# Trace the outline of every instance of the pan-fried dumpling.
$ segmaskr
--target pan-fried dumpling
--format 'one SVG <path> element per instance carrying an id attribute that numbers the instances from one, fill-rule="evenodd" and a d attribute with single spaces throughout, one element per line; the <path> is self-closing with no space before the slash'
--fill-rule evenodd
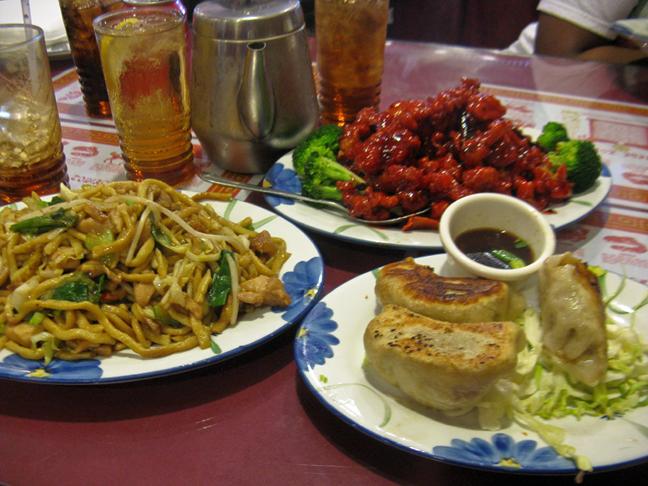
<path id="1" fill-rule="evenodd" d="M 364 333 L 364 340 L 367 362 L 375 372 L 387 382 L 398 387 L 408 396 L 421 404 L 444 411 L 465 412 L 475 406 L 498 379 L 514 371 L 518 353 L 525 343 L 520 326 L 511 321 L 470 323 L 452 323 L 433 319 L 399 306 L 387 304 L 381 312 L 371 320 Z"/>
<path id="2" fill-rule="evenodd" d="M 525 308 L 524 298 L 504 282 L 477 278 L 444 277 L 436 274 L 432 268 L 418 264 L 410 257 L 401 261 L 390 263 L 381 268 L 377 276 L 375 289 L 379 302 L 383 305 L 391 304 L 401 306 L 431 318 L 449 322 L 482 322 L 511 320 L 519 316 Z"/>
<path id="3" fill-rule="evenodd" d="M 547 258 L 540 272 L 540 300 L 543 350 L 575 380 L 591 386 L 598 384 L 605 375 L 607 367 L 607 345 L 604 309 L 597 280 L 584 263 L 570 253 L 565 253 Z"/>

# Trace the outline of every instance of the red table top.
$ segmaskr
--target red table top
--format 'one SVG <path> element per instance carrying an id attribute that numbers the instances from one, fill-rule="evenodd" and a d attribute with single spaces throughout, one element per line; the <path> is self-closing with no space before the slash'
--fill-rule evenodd
<path id="1" fill-rule="evenodd" d="M 97 386 L 47 386 L 0 380 L 0 483 L 12 485 L 65 484 L 215 484 L 222 482 L 241 484 L 499 484 L 573 484 L 574 477 L 547 478 L 492 473 L 451 466 L 403 452 L 371 439 L 327 411 L 302 383 L 293 361 L 294 328 L 265 345 L 221 364 L 180 375 L 132 383 Z M 645 105 L 648 70 L 644 68 L 622 68 L 552 59 L 503 57 L 490 52 L 427 44 L 393 42 L 388 45 L 383 97 L 384 104 L 403 98 L 426 96 L 456 84 L 461 76 L 479 77 L 488 89 L 513 100 L 558 102 L 563 106 L 637 117 L 646 128 Z M 357 275 L 406 255 L 405 251 L 369 248 L 311 234 L 325 261 L 325 293 Z M 622 470 L 586 476 L 587 485 L 641 483 L 648 474 L 648 463 Z M 638 231 L 622 227 L 605 229 L 629 232 L 624 236 L 648 245 L 648 199 L 644 188 L 636 189 L 641 200 L 631 208 Z M 612 203 L 606 214 L 616 214 L 618 205 Z M 521 105 L 515 113 L 525 116 Z M 602 252 L 607 249 L 594 247 L 591 251 Z"/>

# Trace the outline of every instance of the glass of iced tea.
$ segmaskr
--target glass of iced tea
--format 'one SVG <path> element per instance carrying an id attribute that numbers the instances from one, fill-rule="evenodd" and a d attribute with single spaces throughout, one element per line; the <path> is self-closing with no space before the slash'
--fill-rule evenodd
<path id="1" fill-rule="evenodd" d="M 61 128 L 51 80 L 49 61 L 45 47 L 43 30 L 39 27 L 27 24 L 2 24 L 0 28 L 0 201 L 4 203 L 15 201 L 36 192 L 40 194 L 58 192 L 60 183 L 67 183 L 67 172 L 61 137 Z"/>
<path id="2" fill-rule="evenodd" d="M 59 0 L 62 15 L 67 34 L 73 60 L 76 67 L 85 104 L 88 115 L 94 117 L 110 117 L 111 113 L 109 101 L 101 68 L 101 64 L 96 40 L 92 23 L 97 16 L 123 7 L 122 0 Z"/>
<path id="3" fill-rule="evenodd" d="M 389 0 L 315 0 L 316 53 L 319 89 L 318 94 L 322 122 L 342 125 L 353 120 L 358 111 L 365 107 L 379 107 L 389 6 Z"/>
<path id="4" fill-rule="evenodd" d="M 124 0 L 124 2 L 127 6 L 136 8 L 143 7 L 165 7 L 179 10 L 181 13 L 186 14 L 186 8 L 181 0 Z"/>
<path id="5" fill-rule="evenodd" d="M 190 103 L 185 42 L 185 16 L 177 10 L 161 8 L 139 8 L 120 11 L 103 15 L 95 19 L 94 27 L 98 42 L 103 71 L 128 177 L 135 180 L 154 178 L 176 185 L 188 181 L 194 174 L 190 119 Z"/>

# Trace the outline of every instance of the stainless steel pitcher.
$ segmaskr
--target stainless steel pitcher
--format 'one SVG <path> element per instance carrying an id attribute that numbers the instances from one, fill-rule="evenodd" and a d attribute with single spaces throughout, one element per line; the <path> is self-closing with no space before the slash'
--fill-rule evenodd
<path id="1" fill-rule="evenodd" d="M 292 148 L 316 127 L 319 115 L 302 9 L 298 0 L 245 1 L 241 0 L 211 0 L 200 3 L 193 12 L 192 97 L 192 126 L 210 160 L 220 167 L 239 173 L 264 173 L 280 155 Z"/>

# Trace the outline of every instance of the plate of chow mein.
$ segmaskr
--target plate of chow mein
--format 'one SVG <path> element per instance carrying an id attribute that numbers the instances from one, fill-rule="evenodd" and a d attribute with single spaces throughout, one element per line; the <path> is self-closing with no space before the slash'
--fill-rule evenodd
<path id="1" fill-rule="evenodd" d="M 243 353 L 266 342 L 291 327 L 316 301 L 323 285 L 323 263 L 317 248 L 303 232 L 279 215 L 245 202 L 212 200 L 209 193 L 180 192 L 157 180 L 139 182 L 121 181 L 73 190 L 63 186 L 59 195 L 43 199 L 35 195 L 0 209 L 0 378 L 29 382 L 67 384 L 124 382 L 174 374 L 213 364 Z"/>

